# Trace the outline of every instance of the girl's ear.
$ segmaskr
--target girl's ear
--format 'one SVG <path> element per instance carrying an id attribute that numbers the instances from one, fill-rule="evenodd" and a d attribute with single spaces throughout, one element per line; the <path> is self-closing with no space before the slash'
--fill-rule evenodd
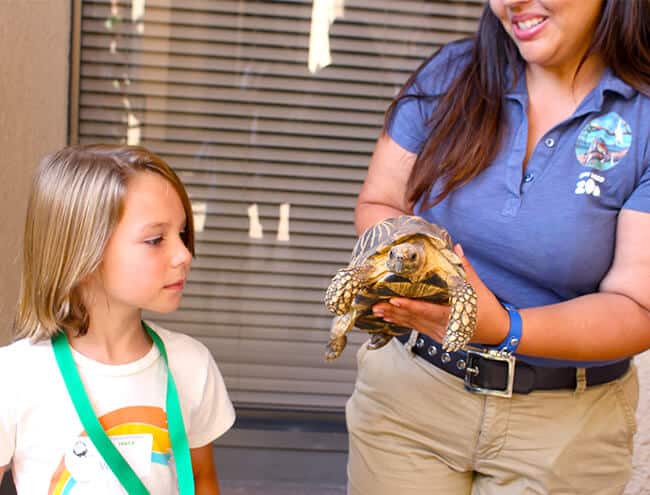
<path id="1" fill-rule="evenodd" d="M 100 268 L 85 276 L 83 279 L 81 279 L 78 285 L 82 290 L 89 287 L 98 282 L 101 282 L 101 275 L 99 274 Z"/>

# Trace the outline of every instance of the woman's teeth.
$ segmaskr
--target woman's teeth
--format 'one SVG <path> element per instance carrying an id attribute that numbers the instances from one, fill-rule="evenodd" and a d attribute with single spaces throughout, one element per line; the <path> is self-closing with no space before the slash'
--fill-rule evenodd
<path id="1" fill-rule="evenodd" d="M 530 29 L 535 26 L 536 26 L 545 20 L 542 16 L 538 18 L 528 19 L 528 20 L 515 23 L 520 30 L 526 30 Z"/>

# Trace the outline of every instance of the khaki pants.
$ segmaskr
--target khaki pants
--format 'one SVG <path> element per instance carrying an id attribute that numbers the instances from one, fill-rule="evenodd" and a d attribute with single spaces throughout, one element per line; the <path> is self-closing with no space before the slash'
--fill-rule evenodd
<path id="1" fill-rule="evenodd" d="M 638 381 L 634 367 L 620 379 L 581 391 L 538 391 L 526 395 L 516 394 L 510 399 L 480 395 L 465 391 L 461 380 L 415 356 L 394 338 L 385 348 L 369 352 L 363 344 L 358 353 L 359 370 L 354 392 L 347 404 L 346 411 L 350 442 L 348 472 L 348 495 L 388 495 L 587 494 L 622 494 L 631 473 L 632 441 L 635 430 L 635 413 L 638 397 Z"/>

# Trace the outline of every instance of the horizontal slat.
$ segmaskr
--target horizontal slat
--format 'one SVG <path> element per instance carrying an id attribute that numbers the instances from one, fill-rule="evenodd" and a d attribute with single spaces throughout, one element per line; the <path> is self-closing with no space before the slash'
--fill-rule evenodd
<path id="1" fill-rule="evenodd" d="M 350 218 L 346 224 L 332 221 L 326 222 L 319 222 L 307 220 L 303 221 L 295 217 L 287 217 L 288 226 L 286 232 L 293 239 L 285 239 L 285 245 L 295 247 L 311 247 L 301 245 L 298 239 L 305 240 L 311 235 L 317 243 L 324 236 L 334 236 L 343 238 L 344 242 L 348 243 L 350 237 L 356 237 L 356 233 Z M 205 240 L 209 239 L 209 235 L 203 233 L 218 230 L 243 231 L 247 236 L 248 246 L 255 246 L 260 237 L 248 237 L 249 225 L 249 219 L 243 210 L 234 215 L 217 214 L 206 207 L 207 215 L 202 220 L 204 224 L 202 229 L 197 232 L 197 239 Z M 276 236 L 278 231 L 279 217 L 278 211 L 259 217 L 259 223 L 263 229 L 261 237 L 272 235 Z M 274 247 L 282 246 L 282 243 L 277 244 L 273 243 Z"/>
<path id="2" fill-rule="evenodd" d="M 282 341 L 262 341 L 254 339 L 224 338 L 212 338 L 203 339 L 205 344 L 214 348 L 222 363 L 238 363 L 246 361 L 246 355 L 256 356 L 255 364 L 241 374 L 246 377 L 263 376 L 270 378 L 281 378 L 289 376 L 298 368 L 310 369 L 303 378 L 313 380 L 331 380 L 333 384 L 350 376 L 350 371 L 334 367 L 324 359 L 325 345 L 327 341 L 327 332 L 321 332 L 323 339 L 322 343 L 312 343 L 296 342 L 292 340 Z M 277 368 L 273 371 L 265 369 L 263 374 L 255 371 L 261 367 L 273 366 Z M 355 353 L 355 348 L 346 348 L 343 352 L 349 355 Z"/>
<path id="3" fill-rule="evenodd" d="M 328 250 L 324 250 L 318 247 L 314 249 L 303 249 L 292 246 L 274 246 L 271 248 L 264 246 L 253 244 L 210 244 L 203 242 L 198 242 L 195 247 L 196 255 L 197 260 L 214 255 L 238 257 L 239 256 L 246 259 L 270 259 L 278 261 L 313 262 L 317 260 L 322 263 L 330 263 L 335 264 L 341 267 L 348 263 L 350 256 L 350 252 L 346 251 Z"/>
<path id="4" fill-rule="evenodd" d="M 280 54 L 273 55 L 279 57 L 286 53 L 296 53 L 296 59 L 301 59 L 309 48 L 309 37 L 307 33 L 273 32 L 258 30 L 247 30 L 240 26 L 183 26 L 182 30 L 172 29 L 169 25 L 147 22 L 145 32 L 139 33 L 138 24 L 122 23 L 116 26 L 112 32 L 105 29 L 105 18 L 87 19 L 83 22 L 84 46 L 97 46 L 107 48 L 111 45 L 105 42 L 98 42 L 95 36 L 109 36 L 117 51 L 133 46 L 133 38 L 141 41 L 143 50 L 148 51 L 195 55 L 213 55 L 217 52 L 212 48 L 214 43 L 229 43 L 238 48 L 252 46 L 279 50 Z M 330 49 L 338 65 L 354 66 L 352 55 L 378 56 L 380 54 L 390 57 L 423 58 L 432 53 L 441 45 L 460 38 L 463 34 L 451 32 L 433 32 L 429 30 L 416 30 L 405 35 L 401 32 L 395 34 L 392 39 L 384 38 L 385 32 L 377 33 L 376 29 L 365 37 L 336 37 L 330 39 Z M 406 71 L 406 67 L 392 67 L 392 71 Z M 236 49 L 222 55 L 237 56 Z"/>
<path id="5" fill-rule="evenodd" d="M 187 310 L 183 307 L 173 313 L 165 315 L 165 319 L 160 321 L 167 322 L 170 328 L 181 328 L 183 323 L 201 324 L 206 325 L 213 323 L 227 324 L 231 325 L 260 326 L 275 328 L 305 328 L 309 326 L 320 329 L 329 329 L 332 319 L 330 316 L 319 315 L 306 317 L 302 315 L 286 315 L 255 313 L 244 312 L 240 313 L 225 312 L 217 314 L 209 312 L 202 312 L 194 310 Z"/>
<path id="6" fill-rule="evenodd" d="M 321 302 L 287 301 L 270 300 L 262 301 L 258 301 L 251 298 L 242 299 L 236 298 L 219 298 L 195 296 L 188 296 L 183 298 L 183 307 L 188 310 L 206 311 L 223 313 L 227 312 L 233 314 L 246 312 L 251 314 L 280 315 L 301 316 L 331 316 Z M 286 275 L 281 278 L 285 281 L 294 279 L 304 280 L 310 278 L 304 276 Z M 327 282 L 320 285 L 324 291 Z"/>
<path id="7" fill-rule="evenodd" d="M 226 188 L 238 188 L 250 190 L 259 189 L 269 191 L 299 192 L 304 191 L 312 192 L 318 190 L 322 194 L 330 193 L 340 195 L 348 195 L 357 196 L 361 184 L 354 182 L 333 180 L 329 178 L 300 179 L 296 178 L 289 182 L 283 177 L 277 177 L 251 174 L 207 173 L 195 172 L 191 176 L 184 174 L 185 184 L 189 187 L 197 187 L 208 186 Z"/>
<path id="8" fill-rule="evenodd" d="M 310 91 L 316 83 L 322 93 L 334 93 L 363 94 L 363 90 L 369 90 L 368 95 L 390 97 L 393 86 L 405 80 L 411 70 L 416 68 L 429 51 L 406 58 L 392 57 L 385 55 L 334 54 L 332 65 L 316 74 L 311 74 L 308 69 L 308 53 L 301 50 L 268 48 L 264 50 L 256 46 L 237 48 L 237 55 L 249 62 L 242 67 L 231 54 L 236 45 L 213 43 L 196 53 L 199 46 L 193 44 L 187 53 L 171 54 L 165 51 L 158 40 L 135 40 L 128 44 L 124 41 L 115 47 L 115 53 L 106 49 L 112 43 L 106 36 L 90 36 L 84 40 L 84 48 L 81 53 L 81 59 L 85 64 L 85 76 L 122 74 L 126 69 L 131 73 L 142 73 L 141 78 L 150 80 L 165 79 L 155 73 L 156 69 L 169 72 L 168 80 L 181 83 L 187 76 L 197 83 L 234 86 L 246 85 L 261 88 L 275 88 L 283 80 L 291 80 L 296 92 Z M 98 64 L 103 64 L 104 71 L 96 74 L 90 70 Z M 344 85 L 339 92 L 334 84 Z M 377 78 L 380 70 L 382 77 Z"/>
<path id="9" fill-rule="evenodd" d="M 258 408 L 262 405 L 267 408 L 297 410 L 332 411 L 340 412 L 344 410 L 348 398 L 351 392 L 341 395 L 332 395 L 319 394 L 315 391 L 311 394 L 298 394 L 288 393 L 281 391 L 268 392 L 250 391 L 231 390 L 233 388 L 229 389 L 229 395 L 232 401 L 240 407 Z"/>
<path id="10" fill-rule="evenodd" d="M 340 208 L 342 207 L 353 208 L 355 204 L 355 196 L 329 194 L 331 195 L 307 193 L 270 191 L 261 189 L 249 189 L 223 188 L 219 186 L 210 187 L 188 186 L 187 189 L 192 200 L 233 201 L 240 201 L 247 204 L 260 203 L 277 204 L 288 203 L 292 205 L 319 207 L 325 208 L 329 205 L 335 205 Z M 352 216 L 350 213 L 350 221 L 352 221 Z M 203 237 L 207 240 L 211 237 Z"/>
<path id="11" fill-rule="evenodd" d="M 196 239 L 200 242 L 210 242 L 243 244 L 248 243 L 252 245 L 265 246 L 269 248 L 289 246 L 303 249 L 307 248 L 324 250 L 329 249 L 342 250 L 350 253 L 356 240 L 356 236 L 352 235 L 349 237 L 320 235 L 292 234 L 289 241 L 280 241 L 276 240 L 276 228 L 272 225 L 267 225 L 264 231 L 264 237 L 261 239 L 251 239 L 248 235 L 248 230 L 233 230 L 215 229 L 209 228 L 201 232 L 196 232 Z"/>
<path id="12" fill-rule="evenodd" d="M 184 96 L 174 97 L 147 95 L 139 95 L 131 93 L 127 96 L 117 94 L 97 93 L 88 91 L 81 94 L 81 103 L 82 109 L 119 109 L 125 111 L 139 112 L 152 111 L 168 112 L 173 115 L 180 115 L 179 120 L 188 114 L 199 116 L 204 115 L 220 115 L 225 118 L 232 117 L 251 116 L 258 119 L 264 119 L 293 122 L 297 124 L 306 122 L 310 123 L 315 122 L 326 124 L 379 128 L 383 123 L 383 113 L 351 108 L 341 110 L 322 108 L 315 112 L 311 109 L 296 104 L 292 106 L 260 103 L 223 101 L 210 101 L 203 99 L 192 99 Z"/>
<path id="13" fill-rule="evenodd" d="M 314 383 L 318 383 L 326 389 L 328 393 L 341 393 L 348 390 L 350 381 L 354 379 L 355 370 L 336 368 L 323 361 L 325 347 L 319 348 L 317 353 L 306 352 L 306 344 L 300 343 L 265 343 L 248 346 L 245 342 L 239 341 L 233 342 L 231 346 L 227 339 L 220 339 L 215 347 L 215 356 L 219 361 L 223 373 L 233 381 L 238 381 L 239 389 L 255 389 L 253 378 L 263 379 L 267 385 L 259 388 L 275 389 L 286 392 L 314 393 Z M 263 362 L 249 365 L 243 370 L 238 363 L 247 362 L 247 355 L 258 355 Z M 296 363 L 291 366 L 283 365 L 287 360 Z"/>
<path id="14" fill-rule="evenodd" d="M 390 12 L 396 14 L 407 13 L 430 14 L 434 15 L 479 16 L 485 5 L 485 0 L 462 0 L 457 2 L 446 0 L 401 0 L 397 3 L 393 0 L 346 0 L 344 4 L 345 9 L 360 9 Z M 215 12 L 225 12 L 239 11 L 243 8 L 251 8 L 247 6 L 242 6 L 241 0 L 221 0 L 217 3 L 212 0 L 184 0 L 182 8 L 188 10 L 195 10 Z M 306 7 L 311 8 L 314 0 L 256 0 L 260 4 L 271 4 L 275 6 L 292 7 Z M 130 3 L 124 0 L 120 1 L 110 0 L 91 0 L 87 4 L 96 4 L 115 5 L 128 13 Z M 147 5 L 159 8 L 179 8 L 178 4 L 172 0 L 147 0 Z"/>
<path id="15" fill-rule="evenodd" d="M 191 156 L 246 160 L 292 162 L 299 164 L 326 166 L 333 165 L 337 167 L 354 167 L 366 169 L 370 158 L 367 154 L 353 154 L 322 150 L 317 153 L 287 150 L 282 151 L 258 147 L 237 147 L 222 143 L 201 143 L 169 142 L 152 139 L 144 139 L 139 143 L 162 155 L 170 153 L 179 153 Z M 80 139 L 81 143 L 93 143 L 100 141 L 111 143 L 125 143 L 126 134 L 112 136 L 96 134 L 82 135 Z M 353 206 L 354 203 L 335 203 L 334 206 Z M 209 200 L 214 194 L 203 197 Z M 317 200 L 312 204 L 318 204 Z"/>
<path id="16" fill-rule="evenodd" d="M 374 142 L 378 134 L 378 129 L 374 126 L 365 126 L 353 124 L 346 125 L 329 123 L 284 121 L 275 119 L 260 118 L 254 115 L 243 117 L 225 116 L 220 114 L 212 115 L 204 115 L 189 113 L 178 114 L 170 112 L 148 110 L 140 112 L 123 108 L 114 109 L 98 108 L 81 108 L 80 118 L 82 123 L 114 123 L 122 127 L 128 124 L 128 118 L 129 114 L 135 115 L 147 128 L 152 127 L 163 128 L 171 132 L 175 129 L 193 129 L 205 133 L 209 130 L 220 130 L 230 132 L 245 132 L 250 135 L 271 136 L 288 136 L 318 138 L 326 137 L 330 138 L 351 139 Z"/>
<path id="17" fill-rule="evenodd" d="M 329 283 L 329 279 L 324 276 L 316 276 L 289 274 L 279 277 L 275 274 L 263 273 L 250 273 L 202 270 L 196 270 L 192 275 L 192 280 L 197 282 L 217 284 L 271 287 L 281 288 L 282 287 L 320 290 L 324 291 L 327 287 Z"/>
<path id="18" fill-rule="evenodd" d="M 371 154 L 375 140 L 350 140 L 339 138 L 322 138 L 314 136 L 303 136 L 280 133 L 268 134 L 257 132 L 234 131 L 214 129 L 210 130 L 196 128 L 162 127 L 153 124 L 142 125 L 140 133 L 143 140 L 170 140 L 186 142 L 195 142 L 226 143 L 245 146 L 286 149 L 293 151 L 342 149 L 349 153 Z M 80 132 L 87 135 L 126 136 L 127 126 L 122 124 L 87 122 L 81 121 Z"/>
<path id="19" fill-rule="evenodd" d="M 291 260 L 284 261 L 273 259 L 259 259 L 248 257 L 242 257 L 204 256 L 195 258 L 193 264 L 193 268 L 197 269 L 216 270 L 223 270 L 251 273 L 299 274 L 332 277 L 338 268 L 342 268 L 339 264 L 331 263 L 323 263 L 314 261 L 310 262 L 303 262 Z"/>
<path id="20" fill-rule="evenodd" d="M 225 8 L 220 11 L 173 9 L 158 7 L 148 4 L 142 22 L 167 23 L 172 19 L 173 25 L 208 26 L 236 26 L 247 29 L 271 31 L 309 33 L 312 10 L 309 5 L 299 6 L 288 6 L 278 2 L 247 2 L 231 9 Z M 348 6 L 343 17 L 337 18 L 334 27 L 343 25 L 386 26 L 396 29 L 417 29 L 467 33 L 473 33 L 476 24 L 474 19 L 448 15 L 423 15 L 423 13 L 361 9 L 355 9 Z M 89 18 L 106 16 L 107 8 L 87 3 L 83 9 L 84 17 Z M 458 14 L 465 13 L 459 10 Z"/>
<path id="21" fill-rule="evenodd" d="M 179 141 L 152 139 L 142 139 L 138 143 L 151 149 L 163 155 L 170 151 L 192 155 L 205 155 L 228 159 L 244 159 L 261 161 L 265 158 L 270 161 L 279 161 L 309 164 L 346 166 L 366 169 L 370 157 L 364 153 L 355 154 L 351 153 L 341 153 L 337 151 L 324 150 L 304 151 L 300 150 L 265 148 L 258 146 L 233 146 L 226 143 L 213 143 L 209 142 L 191 143 Z M 116 134 L 81 134 L 81 143 L 93 143 L 99 141 L 117 143 L 124 143 L 126 139 L 126 132 Z"/>
<path id="22" fill-rule="evenodd" d="M 352 221 L 352 214 L 349 209 L 341 208 L 323 208 L 297 205 L 293 204 L 290 209 L 290 218 L 294 219 L 315 220 L 342 224 L 348 230 Z M 248 207 L 252 204 L 240 198 L 240 202 L 232 201 L 207 201 L 197 200 L 195 204 L 200 204 L 208 214 L 214 215 L 239 216 L 246 216 Z M 279 207 L 281 198 L 276 198 L 279 200 L 274 203 L 255 203 L 258 207 L 259 217 L 262 221 L 266 220 L 277 223 L 279 216 Z M 281 251 L 273 254 L 279 256 L 283 256 Z M 181 171 L 181 179 L 183 174 Z M 313 256 L 312 252 L 309 256 Z"/>
<path id="23" fill-rule="evenodd" d="M 296 106 L 317 110 L 321 108 L 342 109 L 362 107 L 366 112 L 376 112 L 382 115 L 390 101 L 385 98 L 363 98 L 362 105 L 357 97 L 336 95 L 304 94 L 298 100 L 294 92 L 287 90 L 242 89 L 229 87 L 216 87 L 181 84 L 157 81 L 142 81 L 134 78 L 126 86 L 122 80 L 89 78 L 83 77 L 81 81 L 81 91 L 104 92 L 110 94 L 143 96 L 147 95 L 172 97 L 199 98 L 211 101 L 221 101 L 240 102 L 249 104 L 256 103 Z"/>
<path id="24" fill-rule="evenodd" d="M 293 371 L 297 374 L 293 376 L 288 376 L 284 379 L 278 378 L 269 378 L 265 376 L 255 376 L 250 378 L 237 376 L 226 372 L 225 378 L 226 386 L 237 391 L 249 391 L 258 392 L 263 391 L 272 392 L 304 394 L 313 394 L 317 391 L 319 395 L 328 395 L 349 396 L 353 389 L 352 384 L 354 378 L 350 378 L 347 382 L 334 382 L 330 380 L 317 381 L 319 380 L 300 379 L 308 368 L 297 368 Z"/>
<path id="25" fill-rule="evenodd" d="M 318 304 L 322 304 L 324 295 L 324 291 L 319 289 L 307 289 L 285 288 L 253 286 L 243 286 L 231 285 L 198 283 L 192 282 L 190 277 L 190 281 L 184 289 L 184 297 L 206 297 L 233 299 L 245 299 L 248 301 L 257 301 L 264 305 L 264 301 L 273 301 L 280 300 L 289 301 L 308 302 Z M 196 269 L 201 269 L 195 262 L 193 268 Z M 233 274 L 233 279 L 237 280 L 237 275 Z"/>
<path id="26" fill-rule="evenodd" d="M 225 324 L 219 320 L 211 323 L 177 322 L 169 322 L 165 319 L 167 315 L 153 314 L 146 314 L 146 319 L 157 322 L 171 330 L 193 335 L 203 341 L 210 339 L 216 339 L 227 338 L 245 340 L 266 340 L 304 342 L 324 347 L 329 334 L 329 319 L 327 326 L 322 328 L 295 328 L 263 326 L 256 327 L 243 324 L 236 326 Z M 341 356 L 334 361 L 327 364 L 328 367 L 339 368 L 349 368 L 355 366 L 355 353 L 359 345 L 368 340 L 369 334 L 358 330 L 353 330 L 347 334 L 348 338 L 348 344 Z"/>
<path id="27" fill-rule="evenodd" d="M 167 156 L 168 161 L 177 171 L 181 177 L 189 183 L 193 174 L 206 172 L 227 171 L 232 174 L 243 174 L 260 175 L 272 177 L 322 179 L 352 182 L 360 185 L 366 174 L 365 169 L 338 166 L 334 163 L 326 165 L 296 164 L 279 162 L 234 160 L 222 159 L 216 160 L 202 154 L 198 156 Z M 331 205 L 334 210 L 336 205 Z"/>

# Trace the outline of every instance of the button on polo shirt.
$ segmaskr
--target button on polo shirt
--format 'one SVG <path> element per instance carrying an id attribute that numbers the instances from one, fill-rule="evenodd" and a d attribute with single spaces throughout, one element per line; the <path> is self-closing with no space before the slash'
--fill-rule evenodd
<path id="1" fill-rule="evenodd" d="M 416 206 L 416 213 L 448 229 L 454 241 L 462 244 L 465 253 L 481 278 L 500 300 L 521 308 L 552 304 L 596 291 L 613 258 L 617 216 L 621 208 L 650 212 L 650 178 L 648 149 L 650 101 L 607 70 L 597 86 L 580 104 L 574 114 L 548 131 L 535 146 L 524 169 L 528 132 L 527 106 L 529 97 L 523 76 L 505 97 L 504 112 L 506 130 L 501 148 L 492 164 L 469 183 L 451 193 L 444 201 L 429 209 L 422 209 L 422 200 Z M 468 42 L 459 42 L 448 46 L 423 69 L 408 93 L 427 95 L 421 99 L 409 98 L 402 100 L 390 122 L 388 133 L 401 147 L 418 154 L 430 131 L 425 125 L 436 103 L 436 97 L 445 91 L 451 78 L 468 59 Z M 521 356 L 523 360 L 551 365 L 567 362 Z M 441 185 L 435 184 L 432 196 L 440 190 Z"/>

